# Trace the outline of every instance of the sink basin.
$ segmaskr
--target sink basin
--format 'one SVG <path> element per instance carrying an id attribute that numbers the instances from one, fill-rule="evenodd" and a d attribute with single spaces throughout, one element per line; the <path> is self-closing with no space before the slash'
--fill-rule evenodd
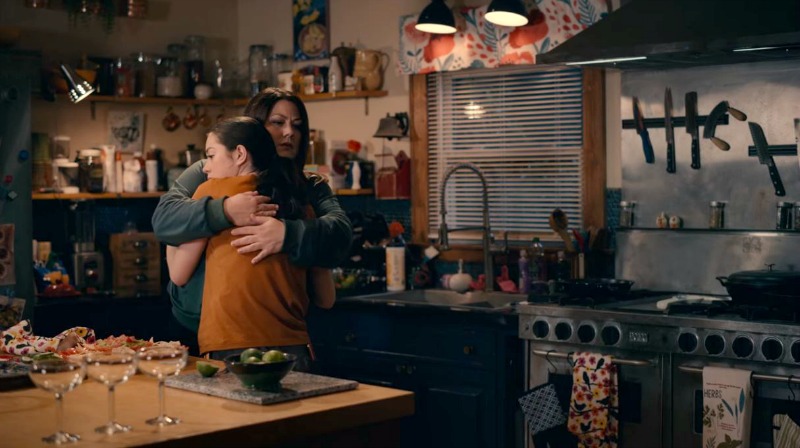
<path id="1" fill-rule="evenodd" d="M 391 292 L 351 297 L 341 300 L 367 301 L 373 303 L 384 303 L 390 306 L 407 306 L 422 305 L 446 307 L 464 310 L 472 309 L 490 311 L 511 311 L 514 303 L 526 300 L 526 296 L 521 294 L 513 294 L 498 292 L 473 291 L 465 293 L 458 293 L 450 290 L 430 289 L 423 290 L 413 290 L 398 292 Z"/>

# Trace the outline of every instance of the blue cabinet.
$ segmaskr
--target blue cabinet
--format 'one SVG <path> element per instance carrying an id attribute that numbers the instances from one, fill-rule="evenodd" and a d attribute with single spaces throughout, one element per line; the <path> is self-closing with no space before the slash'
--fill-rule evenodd
<path id="1" fill-rule="evenodd" d="M 515 315 L 496 316 L 482 313 L 434 312 L 426 308 L 411 310 L 366 304 L 339 304 L 330 311 L 315 310 L 309 317 L 309 327 L 322 374 L 352 379 L 360 382 L 408 390 L 415 393 L 415 415 L 405 420 L 401 446 L 474 447 L 511 447 L 519 444 L 522 436 L 521 421 L 515 399 L 522 393 L 523 381 L 522 342 L 517 338 L 517 320 Z"/>

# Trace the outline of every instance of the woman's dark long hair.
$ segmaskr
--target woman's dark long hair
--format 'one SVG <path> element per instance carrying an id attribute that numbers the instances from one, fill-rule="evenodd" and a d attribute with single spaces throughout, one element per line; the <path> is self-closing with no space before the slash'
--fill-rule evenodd
<path id="1" fill-rule="evenodd" d="M 261 122 L 251 117 L 235 117 L 218 122 L 209 132 L 214 134 L 220 142 L 228 151 L 232 151 L 239 145 L 244 146 L 250 154 L 254 168 L 258 171 L 258 193 L 271 197 L 271 202 L 279 205 L 277 217 L 282 218 L 295 219 L 305 217 L 304 206 L 307 202 L 305 188 L 298 186 L 297 170 L 294 161 L 290 159 L 279 157 L 272 137 Z"/>
<path id="2" fill-rule="evenodd" d="M 272 87 L 263 90 L 250 99 L 244 110 L 243 115 L 254 118 L 266 125 L 268 117 L 276 103 L 282 100 L 288 101 L 294 104 L 297 108 L 302 122 L 300 125 L 300 132 L 301 138 L 298 153 L 294 160 L 299 178 L 304 180 L 303 170 L 310 139 L 310 135 L 308 115 L 306 108 L 302 100 L 292 92 L 278 88 Z"/>

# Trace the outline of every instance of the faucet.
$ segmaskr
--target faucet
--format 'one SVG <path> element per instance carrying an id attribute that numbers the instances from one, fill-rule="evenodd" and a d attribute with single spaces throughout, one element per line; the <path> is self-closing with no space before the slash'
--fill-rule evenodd
<path id="1" fill-rule="evenodd" d="M 484 174 L 476 165 L 469 163 L 458 163 L 450 166 L 444 175 L 440 187 L 440 214 L 439 239 L 440 250 L 444 251 L 449 249 L 449 240 L 448 235 L 450 231 L 481 229 L 483 232 L 482 244 L 484 264 L 484 271 L 486 279 L 485 286 L 485 291 L 490 292 L 494 290 L 493 261 L 491 251 L 491 231 L 489 221 L 488 188 Z M 457 171 L 463 169 L 470 170 L 476 174 L 480 179 L 482 185 L 483 203 L 483 226 L 473 227 L 465 227 L 449 230 L 446 223 L 446 214 L 445 197 L 447 182 L 450 177 Z"/>

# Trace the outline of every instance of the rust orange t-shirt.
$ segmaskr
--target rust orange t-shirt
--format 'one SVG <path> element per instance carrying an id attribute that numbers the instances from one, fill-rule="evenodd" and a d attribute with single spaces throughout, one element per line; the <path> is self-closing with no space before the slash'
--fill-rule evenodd
<path id="1" fill-rule="evenodd" d="M 309 299 L 306 285 L 307 271 L 290 263 L 287 255 L 279 253 L 271 255 L 254 265 L 250 262 L 255 254 L 239 254 L 230 242 L 234 239 L 230 228 L 210 237 L 206 249 L 206 269 L 198 339 L 201 353 L 224 350 L 263 346 L 301 345 L 309 342 L 305 317 L 308 311 Z M 256 190 L 256 177 L 252 175 L 211 179 L 200 185 L 193 197 L 200 198 L 207 196 L 218 198 Z"/>

